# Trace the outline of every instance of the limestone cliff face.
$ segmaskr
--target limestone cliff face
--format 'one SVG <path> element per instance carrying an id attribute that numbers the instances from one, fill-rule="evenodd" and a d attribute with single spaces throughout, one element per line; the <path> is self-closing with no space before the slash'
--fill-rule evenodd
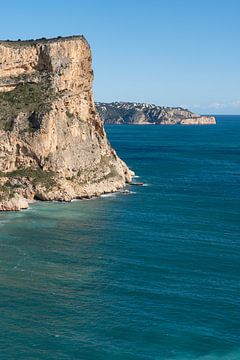
<path id="1" fill-rule="evenodd" d="M 70 200 L 74 198 L 88 197 L 114 191 L 124 186 L 126 182 L 130 181 L 133 174 L 119 158 L 108 142 L 101 119 L 96 111 L 92 94 L 92 85 L 93 77 L 90 47 L 84 37 L 75 37 L 23 42 L 0 42 L 0 210 L 17 209 L 26 206 L 26 202 L 34 198 L 45 200 Z"/>

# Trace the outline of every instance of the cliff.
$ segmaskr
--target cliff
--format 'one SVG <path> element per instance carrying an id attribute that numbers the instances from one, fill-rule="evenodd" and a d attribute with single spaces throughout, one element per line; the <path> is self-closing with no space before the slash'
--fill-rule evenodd
<path id="1" fill-rule="evenodd" d="M 90 48 L 84 37 L 79 36 L 74 37 L 17 42 L 5 41 L 0 41 L 0 210 L 17 210 L 27 207 L 29 202 L 34 199 L 68 201 L 72 199 L 96 196 L 106 192 L 112 192 L 124 186 L 126 182 L 131 181 L 132 173 L 111 147 L 106 137 L 102 122 L 95 108 L 92 93 L 93 74 Z"/>
<path id="2" fill-rule="evenodd" d="M 124 102 L 102 103 L 97 102 L 96 106 L 105 123 L 108 124 L 134 124 L 141 125 L 146 124 L 169 125 L 179 124 L 182 125 L 207 125 L 216 124 L 215 117 L 211 116 L 202 116 L 195 114 L 188 110 L 180 107 L 175 108 L 169 107 L 165 107 L 157 106 L 152 104 L 136 103 Z"/>

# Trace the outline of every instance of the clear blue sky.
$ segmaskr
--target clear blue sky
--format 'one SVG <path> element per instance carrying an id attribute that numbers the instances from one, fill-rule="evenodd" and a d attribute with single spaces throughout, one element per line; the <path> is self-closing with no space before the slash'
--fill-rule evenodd
<path id="1" fill-rule="evenodd" d="M 185 106 L 199 113 L 225 113 L 240 114 L 240 0 L 91 0 L 18 0 L 1 1 L 0 24 L 0 39 L 50 37 L 61 35 L 84 34 L 92 48 L 95 77 L 94 88 L 95 99 L 99 101 L 130 101 L 149 102 L 167 106 Z"/>

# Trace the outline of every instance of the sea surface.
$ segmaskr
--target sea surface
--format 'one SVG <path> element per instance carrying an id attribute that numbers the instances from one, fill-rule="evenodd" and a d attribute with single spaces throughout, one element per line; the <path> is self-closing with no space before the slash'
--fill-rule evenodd
<path id="1" fill-rule="evenodd" d="M 0 213 L 0 359 L 62 360 L 67 359 L 96 360 L 159 360 L 163 359 L 192 360 L 240 360 L 240 116 L 217 116 L 217 126 L 107 126 L 106 131 L 113 146 L 139 177 L 135 181 L 143 181 L 147 186 L 128 188 L 132 193 L 128 195 L 116 194 L 95 199 L 68 203 L 50 203 L 38 202 L 30 206 L 30 210 L 14 213 Z"/>

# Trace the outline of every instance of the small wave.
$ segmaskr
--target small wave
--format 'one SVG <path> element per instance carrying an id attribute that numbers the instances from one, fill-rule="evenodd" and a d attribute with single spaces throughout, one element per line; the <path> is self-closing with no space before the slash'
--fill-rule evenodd
<path id="1" fill-rule="evenodd" d="M 6 224 L 11 222 L 11 219 L 0 219 L 0 226 L 4 226 Z"/>
<path id="2" fill-rule="evenodd" d="M 116 195 L 116 193 L 108 193 L 100 195 L 100 197 L 105 197 L 103 198 L 108 197 L 115 197 Z"/>

